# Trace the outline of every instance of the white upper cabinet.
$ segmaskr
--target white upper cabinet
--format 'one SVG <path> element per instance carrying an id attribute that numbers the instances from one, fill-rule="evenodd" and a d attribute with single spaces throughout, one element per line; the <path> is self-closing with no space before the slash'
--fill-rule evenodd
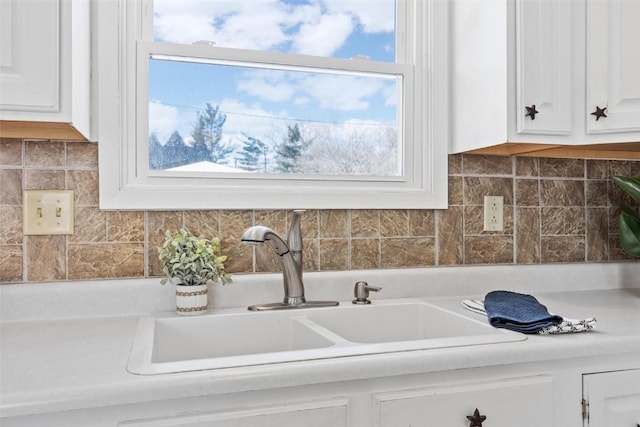
<path id="1" fill-rule="evenodd" d="M 628 0 L 589 0 L 567 1 L 532 0 L 490 0 L 484 1 L 454 0 L 451 15 L 452 45 L 452 127 L 450 152 L 454 153 L 490 147 L 506 143 L 529 143 L 506 145 L 518 146 L 518 153 L 536 150 L 539 144 L 573 145 L 640 141 L 640 62 L 640 2 Z M 606 117 L 595 117 L 596 106 L 604 110 Z"/>
<path id="2" fill-rule="evenodd" d="M 587 27 L 586 31 L 587 53 L 587 114 L 591 116 L 587 121 L 587 133 L 596 134 L 618 132 L 640 132 L 640 3 L 636 0 L 601 1 L 592 0 L 587 2 Z M 597 108 L 604 109 L 605 116 L 598 118 L 590 113 L 597 112 Z"/>
<path id="3" fill-rule="evenodd" d="M 572 18 L 572 3 L 567 1 L 555 2 L 536 0 L 516 3 L 516 112 L 517 134 L 550 135 L 572 135 L 572 42 L 571 38 Z"/>
<path id="4" fill-rule="evenodd" d="M 0 137 L 39 137 L 55 139 L 90 139 L 90 5 L 88 0 L 1 0 L 0 8 Z"/>

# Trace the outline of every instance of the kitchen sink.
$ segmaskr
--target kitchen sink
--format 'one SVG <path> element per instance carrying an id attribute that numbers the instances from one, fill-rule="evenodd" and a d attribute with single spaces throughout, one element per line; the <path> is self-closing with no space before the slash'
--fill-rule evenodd
<path id="1" fill-rule="evenodd" d="M 149 375 L 333 358 L 382 353 L 422 350 L 512 342 L 526 339 L 525 335 L 491 327 L 485 322 L 475 320 L 426 302 L 414 299 L 376 301 L 373 305 L 357 306 L 346 302 L 336 307 L 264 312 L 250 312 L 240 309 L 194 317 L 181 317 L 171 314 L 140 318 L 127 368 L 130 373 Z"/>

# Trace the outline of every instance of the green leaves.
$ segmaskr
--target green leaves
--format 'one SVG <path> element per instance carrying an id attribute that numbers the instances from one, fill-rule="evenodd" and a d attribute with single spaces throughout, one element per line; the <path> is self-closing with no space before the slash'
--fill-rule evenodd
<path id="1" fill-rule="evenodd" d="M 165 241 L 158 251 L 159 258 L 163 265 L 163 271 L 167 277 L 160 282 L 163 284 L 174 279 L 185 285 L 199 285 L 204 284 L 210 280 L 216 283 L 228 284 L 232 282 L 231 275 L 225 273 L 224 262 L 228 258 L 219 254 L 220 247 L 218 238 L 208 239 L 195 236 L 186 229 L 181 229 L 176 235 L 172 235 L 168 230 L 165 234 Z"/>
<path id="2" fill-rule="evenodd" d="M 633 256 L 640 257 L 640 213 L 626 204 L 620 206 L 622 212 L 619 218 L 619 229 L 621 246 L 625 252 Z M 617 176 L 612 177 L 613 182 L 633 199 L 636 203 L 640 203 L 640 178 Z"/>

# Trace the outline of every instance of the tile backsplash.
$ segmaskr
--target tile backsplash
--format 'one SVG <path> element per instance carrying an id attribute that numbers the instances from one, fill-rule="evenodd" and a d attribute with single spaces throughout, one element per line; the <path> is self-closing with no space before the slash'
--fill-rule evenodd
<path id="1" fill-rule="evenodd" d="M 449 160 L 449 210 L 310 210 L 303 217 L 305 271 L 317 271 L 489 264 L 527 264 L 610 261 L 630 258 L 620 250 L 617 232 L 618 204 L 631 201 L 608 180 L 611 175 L 640 176 L 640 162 L 628 161 L 460 155 L 450 155 Z M 156 249 L 162 243 L 165 230 L 176 231 L 184 225 L 196 234 L 221 237 L 223 254 L 228 255 L 227 270 L 236 273 L 280 271 L 277 261 L 269 248 L 243 246 L 238 240 L 244 229 L 254 224 L 267 225 L 279 233 L 285 233 L 291 217 L 285 210 L 137 211 L 101 211 L 98 206 L 98 186 L 97 143 L 9 139 L 0 140 L 0 282 L 9 283 L 88 279 L 153 277 L 162 275 Z M 24 236 L 22 232 L 22 192 L 26 189 L 69 189 L 75 191 L 75 234 L 66 236 Z M 504 232 L 483 232 L 483 195 L 504 196 Z"/>

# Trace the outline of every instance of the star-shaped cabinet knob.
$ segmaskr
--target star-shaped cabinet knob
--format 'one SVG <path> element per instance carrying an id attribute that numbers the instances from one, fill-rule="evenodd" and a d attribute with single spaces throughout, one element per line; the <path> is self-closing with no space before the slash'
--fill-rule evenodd
<path id="1" fill-rule="evenodd" d="M 467 416 L 467 418 L 470 422 L 470 423 L 469 427 L 483 427 L 482 424 L 487 418 L 486 416 L 480 414 L 479 410 L 476 408 L 473 415 L 471 416 Z"/>
<path id="2" fill-rule="evenodd" d="M 605 117 L 606 119 L 607 115 L 605 113 L 607 107 L 601 108 L 598 106 L 596 106 L 596 110 L 590 114 L 595 116 L 597 121 L 600 119 L 598 118 Z"/>
<path id="3" fill-rule="evenodd" d="M 535 104 L 533 104 L 529 107 L 530 106 L 525 106 L 527 113 L 526 111 L 525 117 L 531 117 L 532 120 L 535 120 L 535 115 L 540 113 L 536 110 L 536 108 Z"/>

